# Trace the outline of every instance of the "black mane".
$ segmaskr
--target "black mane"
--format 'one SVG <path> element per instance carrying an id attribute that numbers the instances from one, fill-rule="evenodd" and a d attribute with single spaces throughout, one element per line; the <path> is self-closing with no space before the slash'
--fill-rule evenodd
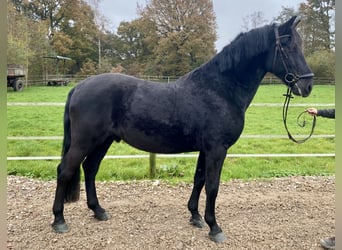
<path id="1" fill-rule="evenodd" d="M 222 50 L 207 63 L 202 67 L 218 67 L 221 72 L 230 71 L 235 71 L 237 66 L 241 67 L 241 63 L 243 65 L 245 61 L 254 57 L 268 50 L 270 45 L 270 31 L 274 29 L 274 25 L 265 25 L 265 26 L 258 28 L 252 30 L 244 33 L 240 33 L 231 43 L 225 46 Z"/>

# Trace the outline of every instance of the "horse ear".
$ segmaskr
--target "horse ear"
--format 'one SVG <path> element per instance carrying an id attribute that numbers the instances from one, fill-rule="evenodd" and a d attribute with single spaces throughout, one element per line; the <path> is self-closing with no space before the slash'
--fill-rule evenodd
<path id="1" fill-rule="evenodd" d="M 295 28 L 300 21 L 301 20 L 297 19 L 297 16 L 294 16 L 291 18 L 286 22 L 279 26 L 279 31 L 281 35 L 290 34 L 292 33 L 292 29 Z"/>
<path id="2" fill-rule="evenodd" d="M 294 27 L 296 22 L 297 16 L 294 16 L 290 18 L 284 25 L 291 27 Z"/>
<path id="3" fill-rule="evenodd" d="M 296 28 L 299 23 L 300 23 L 301 19 L 296 17 L 295 16 L 295 20 L 292 25 L 293 28 Z"/>

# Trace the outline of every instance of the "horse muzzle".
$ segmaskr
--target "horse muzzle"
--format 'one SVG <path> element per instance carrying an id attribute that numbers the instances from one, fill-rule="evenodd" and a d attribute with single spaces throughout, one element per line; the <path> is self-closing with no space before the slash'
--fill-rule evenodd
<path id="1" fill-rule="evenodd" d="M 310 94 L 312 90 L 313 86 L 313 80 L 314 74 L 312 73 L 305 74 L 298 76 L 291 73 L 289 73 L 285 75 L 285 82 L 287 83 L 293 94 L 299 96 L 304 97 L 308 97 Z"/>

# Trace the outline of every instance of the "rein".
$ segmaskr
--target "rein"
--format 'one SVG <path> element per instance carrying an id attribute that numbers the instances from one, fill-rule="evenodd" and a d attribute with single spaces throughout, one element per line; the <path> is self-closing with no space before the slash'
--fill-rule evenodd
<path id="1" fill-rule="evenodd" d="M 298 143 L 299 144 L 304 142 L 308 140 L 312 135 L 313 134 L 316 123 L 316 116 L 313 116 L 313 121 L 311 130 L 309 135 L 303 139 L 299 140 L 296 140 L 291 134 L 287 126 L 287 117 L 289 104 L 291 99 L 293 98 L 292 93 L 290 88 L 288 88 L 286 94 L 284 94 L 285 98 L 284 106 L 283 107 L 283 120 L 284 126 L 287 132 L 289 139 L 290 139 L 294 142 Z M 304 111 L 298 115 L 297 120 L 297 124 L 301 127 L 305 127 L 306 123 L 305 118 L 303 118 L 303 121 L 300 125 L 299 121 L 299 118 L 307 112 L 305 111 Z"/>
<path id="2" fill-rule="evenodd" d="M 314 115 L 311 131 L 309 135 L 305 138 L 301 140 L 296 140 L 291 134 L 288 129 L 287 124 L 287 117 L 289 104 L 291 99 L 293 98 L 292 93 L 291 87 L 296 86 L 301 96 L 301 90 L 298 86 L 297 83 L 300 79 L 305 78 L 313 77 L 314 75 L 313 73 L 309 73 L 300 75 L 290 72 L 289 67 L 284 58 L 289 59 L 289 57 L 282 45 L 280 39 L 284 37 L 290 37 L 290 35 L 285 35 L 279 36 L 278 26 L 276 25 L 274 29 L 275 33 L 275 37 L 276 41 L 274 58 L 272 67 L 274 68 L 278 52 L 282 63 L 286 73 L 283 80 L 287 84 L 288 88 L 286 94 L 284 94 L 285 98 L 283 109 L 283 122 L 289 138 L 293 141 L 297 143 L 302 143 L 309 139 L 311 136 L 313 134 L 316 122 L 316 118 Z M 305 111 L 298 115 L 297 120 L 297 124 L 302 127 L 304 127 L 306 123 L 304 119 L 302 124 L 299 124 L 299 119 L 305 112 Z"/>

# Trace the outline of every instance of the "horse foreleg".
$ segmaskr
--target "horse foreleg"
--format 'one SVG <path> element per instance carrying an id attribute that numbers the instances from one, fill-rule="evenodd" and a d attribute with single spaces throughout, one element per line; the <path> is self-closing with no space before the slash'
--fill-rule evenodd
<path id="1" fill-rule="evenodd" d="M 100 146 L 95 149 L 92 153 L 87 156 L 86 160 L 82 164 L 84 172 L 85 178 L 85 183 L 87 200 L 87 204 L 89 209 L 93 210 L 95 218 L 101 221 L 109 220 L 110 216 L 106 212 L 100 205 L 97 196 L 95 182 L 95 178 L 99 168 L 100 164 L 108 149 L 112 142 L 112 140 L 108 140 Z"/>
<path id="2" fill-rule="evenodd" d="M 198 211 L 198 205 L 201 192 L 202 189 L 205 183 L 205 154 L 202 152 L 200 152 L 197 162 L 196 171 L 194 177 L 194 183 L 192 193 L 188 202 L 188 208 L 191 213 L 190 223 L 194 226 L 201 228 L 205 226 L 205 223 Z"/>
<path id="3" fill-rule="evenodd" d="M 206 194 L 206 203 L 205 216 L 205 220 L 210 228 L 209 236 L 212 241 L 216 242 L 223 242 L 226 238 L 222 230 L 219 226 L 216 221 L 215 210 L 216 198 L 218 193 L 220 178 L 222 167 L 226 154 L 226 150 L 222 150 L 206 154 L 206 174 L 205 172 L 206 180 L 205 184 Z"/>

